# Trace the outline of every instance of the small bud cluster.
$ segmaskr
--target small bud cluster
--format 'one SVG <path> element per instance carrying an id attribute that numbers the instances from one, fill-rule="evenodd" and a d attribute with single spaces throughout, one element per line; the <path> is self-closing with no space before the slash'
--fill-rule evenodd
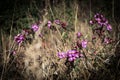
<path id="1" fill-rule="evenodd" d="M 90 20 L 90 24 L 93 24 L 91 25 L 96 24 L 97 24 L 101 27 L 105 26 L 108 31 L 111 31 L 112 29 L 111 25 L 109 24 L 107 19 L 102 15 L 98 13 L 94 15 L 94 19 L 92 20 Z"/>

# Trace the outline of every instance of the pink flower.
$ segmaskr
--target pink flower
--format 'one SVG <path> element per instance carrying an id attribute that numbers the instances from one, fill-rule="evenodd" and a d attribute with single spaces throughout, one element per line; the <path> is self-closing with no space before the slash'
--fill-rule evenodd
<path id="1" fill-rule="evenodd" d="M 80 57 L 84 57 L 84 56 L 81 52 Z"/>
<path id="2" fill-rule="evenodd" d="M 12 50 L 12 54 L 15 55 L 16 53 L 15 49 L 13 52 Z"/>
<path id="3" fill-rule="evenodd" d="M 73 61 L 77 58 L 79 58 L 80 54 L 77 50 L 69 50 L 67 53 L 68 57 L 67 55 L 68 59 L 68 61 Z"/>
<path id="4" fill-rule="evenodd" d="M 107 45 L 109 42 L 108 38 L 105 38 L 104 41 Z"/>
<path id="5" fill-rule="evenodd" d="M 59 51 L 58 56 L 61 60 L 63 58 L 67 58 L 69 60 L 67 61 L 71 61 L 70 62 L 75 60 L 80 57 L 84 57 L 83 56 L 79 51 L 75 50 L 70 50 L 66 52 L 60 52 Z"/>
<path id="6" fill-rule="evenodd" d="M 110 24 L 107 24 L 106 26 L 108 31 L 111 31 L 112 29 L 112 28 Z"/>
<path id="7" fill-rule="evenodd" d="M 39 27 L 38 26 L 37 24 L 33 24 L 32 27 L 32 29 L 35 33 L 37 31 Z"/>
<path id="8" fill-rule="evenodd" d="M 106 18 L 102 18 L 100 22 L 98 24 L 101 26 L 106 26 L 104 25 L 108 24 L 108 20 Z"/>
<path id="9" fill-rule="evenodd" d="M 52 28 L 51 27 L 52 22 L 50 21 L 48 21 L 48 26 L 47 24 L 48 28 Z"/>
<path id="10" fill-rule="evenodd" d="M 68 55 L 64 52 L 58 52 L 58 56 L 60 59 L 68 57 L 66 56 Z"/>
<path id="11" fill-rule="evenodd" d="M 85 40 L 83 40 L 81 44 L 83 48 L 86 48 L 87 46 L 87 41 Z"/>
<path id="12" fill-rule="evenodd" d="M 19 44 L 21 44 L 24 40 L 25 39 L 24 36 L 25 35 L 19 34 L 18 35 L 14 37 L 14 40 Z"/>
<path id="13" fill-rule="evenodd" d="M 77 58 L 73 57 L 70 57 L 69 59 L 68 57 L 68 61 L 72 62 L 73 61 Z"/>
<path id="14" fill-rule="evenodd" d="M 108 44 L 112 42 L 112 38 L 111 40 L 108 36 L 107 38 L 104 38 L 104 43 Z"/>
<path id="15" fill-rule="evenodd" d="M 79 32 L 76 34 L 78 39 L 79 38 L 82 36 L 82 35 L 83 34 Z"/>
<path id="16" fill-rule="evenodd" d="M 94 24 L 95 23 L 91 20 L 90 19 L 90 24 Z"/>
<path id="17" fill-rule="evenodd" d="M 12 50 L 10 53 L 14 55 L 16 54 L 16 50 Z"/>
<path id="18" fill-rule="evenodd" d="M 54 24 L 55 23 L 59 25 L 60 24 L 60 20 L 54 20 Z"/>
<path id="19" fill-rule="evenodd" d="M 108 24 L 108 20 L 102 15 L 98 13 L 96 14 L 95 14 L 94 18 L 97 23 L 101 26 L 106 26 L 104 25 Z M 91 21 L 91 23 L 92 23 L 92 22 Z"/>
<path id="20" fill-rule="evenodd" d="M 71 50 L 67 51 L 67 53 L 69 57 L 74 56 L 74 54 L 78 51 L 74 50 Z"/>

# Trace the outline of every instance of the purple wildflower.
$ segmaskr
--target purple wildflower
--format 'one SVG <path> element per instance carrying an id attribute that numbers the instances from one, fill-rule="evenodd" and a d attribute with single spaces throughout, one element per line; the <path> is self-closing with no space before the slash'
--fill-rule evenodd
<path id="1" fill-rule="evenodd" d="M 78 55 L 81 57 L 84 57 L 84 55 L 82 54 Z"/>
<path id="2" fill-rule="evenodd" d="M 67 53 L 70 58 L 71 54 L 77 53 L 77 50 L 69 50 Z"/>
<path id="3" fill-rule="evenodd" d="M 68 57 L 67 55 L 69 61 L 73 61 L 77 58 L 79 57 L 80 53 L 76 50 L 69 50 L 67 53 Z"/>
<path id="4" fill-rule="evenodd" d="M 37 24 L 33 24 L 32 27 L 31 27 L 34 32 L 36 32 L 38 29 L 39 28 Z"/>
<path id="5" fill-rule="evenodd" d="M 112 29 L 112 28 L 110 24 L 107 24 L 106 26 L 108 31 L 111 31 Z"/>
<path id="6" fill-rule="evenodd" d="M 89 43 L 85 40 L 83 40 L 81 44 L 83 48 L 86 48 L 87 47 L 87 43 Z"/>
<path id="7" fill-rule="evenodd" d="M 25 35 L 19 34 L 18 35 L 14 37 L 15 41 L 19 44 L 21 44 L 24 40 L 25 39 L 24 36 Z"/>
<path id="8" fill-rule="evenodd" d="M 64 52 L 58 52 L 58 56 L 60 59 L 68 57 L 66 56 L 68 55 Z"/>
<path id="9" fill-rule="evenodd" d="M 68 61 L 72 62 L 73 61 L 77 58 L 73 57 L 70 57 L 69 59 L 68 57 Z"/>
<path id="10" fill-rule="evenodd" d="M 97 22 L 101 21 L 101 18 L 104 16 L 100 14 L 98 12 L 97 15 L 96 13 L 94 17 Z"/>
<path id="11" fill-rule="evenodd" d="M 106 38 L 104 38 L 104 43 L 108 44 L 114 41 L 108 37 Z"/>
<path id="12" fill-rule="evenodd" d="M 98 13 L 96 13 L 94 17 L 96 21 L 97 21 L 101 20 L 104 16 Z"/>
<path id="13" fill-rule="evenodd" d="M 89 23 L 91 24 L 95 24 L 94 23 L 91 19 Z"/>
<path id="14" fill-rule="evenodd" d="M 82 36 L 82 35 L 83 34 L 79 32 L 76 34 L 78 39 L 79 38 Z"/>
<path id="15" fill-rule="evenodd" d="M 60 24 L 60 20 L 54 20 L 54 24 L 55 23 L 59 25 Z"/>
<path id="16" fill-rule="evenodd" d="M 106 26 L 104 25 L 108 24 L 108 20 L 106 18 L 102 18 L 98 23 L 100 26 Z"/>
<path id="17" fill-rule="evenodd" d="M 11 52 L 14 56 L 16 53 L 16 51 L 14 50 Z"/>
<path id="18" fill-rule="evenodd" d="M 108 24 L 108 20 L 102 15 L 98 13 L 97 14 L 96 13 L 94 17 L 96 22 L 101 26 L 106 26 L 104 25 Z"/>
<path id="19" fill-rule="evenodd" d="M 80 57 L 84 57 L 83 56 L 79 51 L 75 50 L 70 50 L 66 52 L 58 52 L 58 56 L 60 59 L 65 58 L 69 59 L 67 60 L 71 62 L 75 60 Z"/>
<path id="20" fill-rule="evenodd" d="M 104 43 L 108 44 L 109 43 L 109 39 L 108 38 L 104 38 Z"/>
<path id="21" fill-rule="evenodd" d="M 52 22 L 50 21 L 48 21 L 48 26 L 47 24 L 48 28 L 52 28 L 51 27 Z"/>

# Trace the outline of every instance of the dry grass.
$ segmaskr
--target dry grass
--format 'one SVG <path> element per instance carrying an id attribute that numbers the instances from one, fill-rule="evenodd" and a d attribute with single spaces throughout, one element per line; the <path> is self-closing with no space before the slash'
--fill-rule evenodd
<path id="1" fill-rule="evenodd" d="M 2 55 L 1 59 L 2 58 L 1 64 L 3 65 L 1 79 L 6 79 L 5 74 L 6 76 L 7 72 L 11 72 L 12 74 L 15 73 L 10 71 L 13 69 L 13 71 L 18 71 L 15 74 L 17 80 L 17 77 L 23 77 L 28 80 L 33 80 L 31 79 L 40 80 L 59 80 L 63 79 L 68 80 L 74 80 L 78 79 L 85 80 L 91 80 L 92 73 L 94 73 L 98 71 L 100 67 L 101 68 L 107 71 L 104 65 L 105 60 L 109 58 L 105 56 L 113 55 L 112 54 L 114 53 L 108 54 L 110 51 L 108 53 L 109 47 L 108 49 L 101 43 L 101 39 L 98 38 L 94 45 L 92 42 L 91 42 L 93 34 L 92 30 L 87 20 L 87 19 L 84 21 L 79 20 L 78 15 L 78 5 L 75 4 L 77 3 L 73 3 L 76 5 L 73 9 L 73 12 L 71 12 L 72 16 L 68 17 L 70 16 L 68 14 L 64 12 L 65 10 L 66 9 L 64 3 L 63 6 L 65 7 L 61 8 L 62 9 L 56 7 L 56 11 L 52 11 L 50 6 L 48 12 L 43 16 L 43 20 L 41 24 L 39 26 L 39 30 L 35 33 L 35 37 L 31 43 L 24 44 L 24 46 L 20 45 L 21 46 L 17 46 L 13 40 L 11 34 L 10 37 L 5 37 L 5 34 L 2 34 L 2 48 L 3 50 Z M 87 39 L 88 41 L 88 45 L 87 49 L 83 49 L 84 53 L 85 51 L 86 58 L 81 58 L 75 61 L 73 64 L 76 67 L 72 67 L 70 63 L 66 64 L 66 59 L 59 59 L 57 55 L 58 52 L 61 52 L 70 50 L 73 46 L 77 39 L 76 38 L 76 34 L 77 32 L 81 32 L 83 35 L 82 39 Z M 60 26 L 53 23 L 52 25 L 55 27 L 55 30 L 48 29 L 47 26 L 47 22 L 51 17 L 51 13 L 55 20 L 55 18 L 61 19 L 62 21 L 66 21 L 68 25 L 67 24 L 68 29 L 70 26 L 70 30 L 67 30 L 69 31 L 60 28 Z M 8 51 L 13 49 L 16 49 L 17 53 L 16 55 L 10 55 L 12 54 Z M 43 34 L 43 38 L 38 37 L 38 36 L 41 32 Z M 67 34 L 67 38 L 63 37 Z M 96 54 L 94 54 L 94 49 L 96 52 Z M 60 15 L 65 14 L 62 16 Z M 63 9 L 64 11 L 62 12 Z"/>

